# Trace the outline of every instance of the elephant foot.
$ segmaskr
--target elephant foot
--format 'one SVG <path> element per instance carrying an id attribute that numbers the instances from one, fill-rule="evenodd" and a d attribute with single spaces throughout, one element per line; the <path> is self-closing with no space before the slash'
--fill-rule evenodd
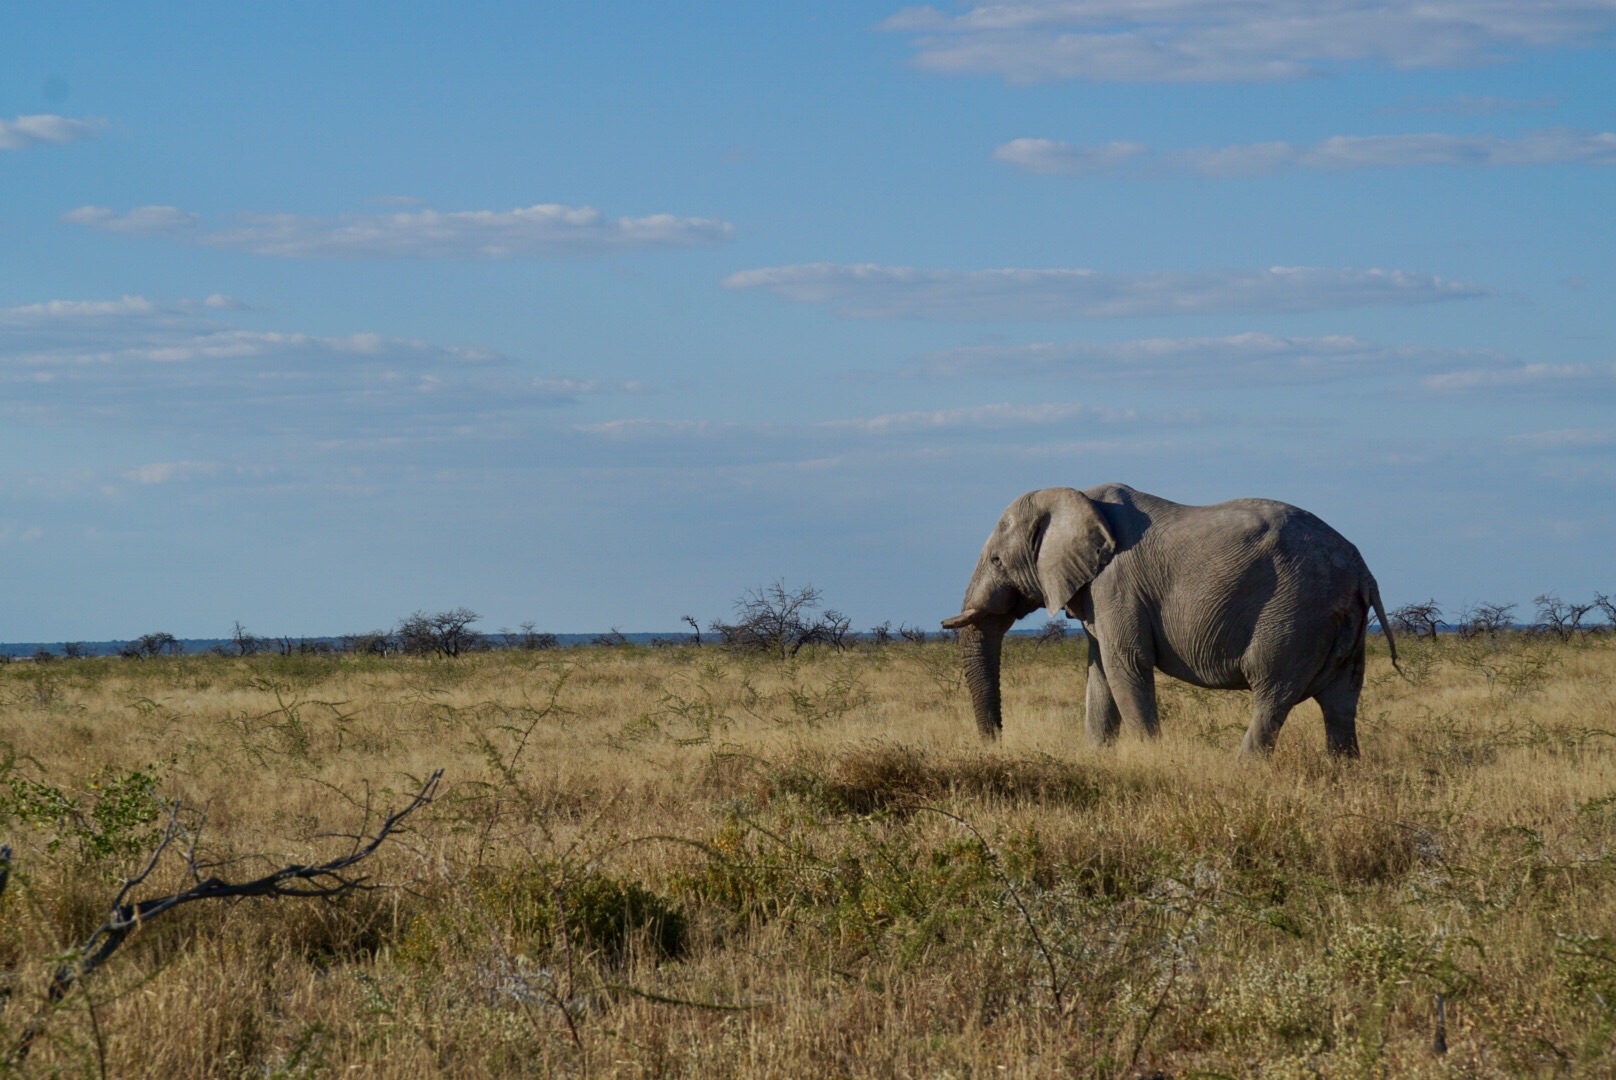
<path id="1" fill-rule="evenodd" d="M 1252 719 L 1244 736 L 1239 752 L 1242 757 L 1271 755 L 1278 735 L 1290 711 L 1290 705 L 1279 705 L 1259 698 L 1255 706 Z"/>
<path id="2" fill-rule="evenodd" d="M 1359 747 L 1355 738 L 1349 741 L 1339 742 L 1333 739 L 1329 740 L 1327 751 L 1332 758 L 1344 760 L 1357 760 L 1360 756 Z"/>

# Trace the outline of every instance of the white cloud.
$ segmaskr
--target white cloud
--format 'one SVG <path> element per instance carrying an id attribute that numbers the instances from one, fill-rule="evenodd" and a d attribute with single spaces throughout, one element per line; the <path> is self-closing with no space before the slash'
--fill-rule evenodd
<path id="1" fill-rule="evenodd" d="M 995 148 L 991 157 L 1028 172 L 1052 175 L 1083 175 L 1113 169 L 1148 155 L 1148 147 L 1140 143 L 1116 141 L 1093 146 L 1078 146 L 1040 138 L 1018 138 Z"/>
<path id="2" fill-rule="evenodd" d="M 220 320 L 233 305 L 219 294 L 207 300 L 160 304 L 136 295 L 108 301 L 64 300 L 0 309 L 0 417 L 36 424 L 67 425 L 106 423 L 161 429 L 306 436 L 311 442 L 336 436 L 420 438 L 500 437 L 519 427 L 522 415 L 569 404 L 589 396 L 642 392 L 642 385 L 524 373 L 518 363 L 489 351 L 371 333 L 324 335 L 245 329 Z M 148 484 L 173 475 L 148 471 L 132 478 Z"/>
<path id="3" fill-rule="evenodd" d="M 97 137 L 104 123 L 98 119 L 74 119 L 52 114 L 19 115 L 13 120 L 0 119 L 0 150 L 18 150 L 41 144 L 67 144 Z"/>
<path id="4" fill-rule="evenodd" d="M 647 385 L 637 380 L 628 380 L 619 382 L 591 379 L 579 379 L 567 377 L 534 378 L 530 385 L 535 389 L 569 397 L 579 397 L 587 395 L 607 393 L 618 394 L 643 394 L 651 391 Z"/>
<path id="5" fill-rule="evenodd" d="M 1298 147 L 1283 141 L 1270 141 L 1240 146 L 1217 148 L 1199 148 L 1164 155 L 1160 160 L 1166 168 L 1195 172 L 1202 175 L 1226 177 L 1277 173 L 1298 165 L 1302 152 Z"/>
<path id="6" fill-rule="evenodd" d="M 930 6 L 906 8 L 885 21 L 884 28 L 913 36 L 917 67 L 945 74 L 995 74 L 1017 84 L 1073 78 L 1121 82 L 1242 82 L 1287 80 L 1361 64 L 1403 69 L 1456 68 L 1498 63 L 1526 50 L 1605 44 L 1616 27 L 1616 3 L 1611 0 L 1449 0 L 1435 4 L 1421 0 L 1231 0 L 1022 0 L 1018 2 L 977 4 L 954 16 Z"/>
<path id="7" fill-rule="evenodd" d="M 853 432 L 875 436 L 914 433 L 941 433 L 968 430 L 992 430 L 1057 424 L 1083 417 L 1113 419 L 1133 418 L 1131 413 L 1119 413 L 1071 403 L 1044 403 L 1029 405 L 997 403 L 969 407 L 884 414 L 870 417 L 828 421 L 816 425 L 823 431 Z"/>
<path id="8" fill-rule="evenodd" d="M 571 425 L 568 432 L 578 440 L 574 445 L 557 444 L 552 453 L 590 466 L 603 468 L 718 469 L 786 466 L 819 469 L 898 459 L 921 461 L 953 456 L 972 446 L 999 452 L 1026 444 L 1026 440 L 1070 442 L 1072 434 L 1100 427 L 1115 431 L 1147 426 L 1154 430 L 1177 430 L 1202 426 L 1199 416 L 1184 413 L 1144 417 L 1134 411 L 1063 402 L 1037 401 L 1025 404 L 1012 402 L 895 412 L 811 422 L 736 422 L 723 420 L 627 418 Z"/>
<path id="9" fill-rule="evenodd" d="M 1366 306 L 1400 306 L 1487 295 L 1482 287 L 1427 275 L 1396 270 L 1275 267 L 1259 270 L 1223 270 L 1122 274 L 1083 269 L 1002 269 L 968 272 L 870 264 L 820 264 L 758 268 L 733 274 L 723 284 L 731 289 L 764 289 L 792 302 L 833 304 L 841 313 L 852 317 L 957 320 L 1056 320 L 1185 314 L 1282 313 Z"/>
<path id="10" fill-rule="evenodd" d="M 1147 418 L 1133 409 L 1118 409 L 1073 403 L 1041 401 L 1027 404 L 1010 402 L 887 413 L 806 423 L 757 422 L 745 423 L 698 419 L 624 418 L 605 422 L 573 424 L 570 430 L 604 452 L 624 455 L 615 460 L 663 465 L 732 464 L 753 461 L 845 462 L 849 455 L 933 455 L 952 452 L 964 445 L 1003 445 L 1006 436 L 1025 431 L 1049 433 L 1103 426 L 1113 428 L 1146 425 L 1164 428 L 1199 427 L 1202 418 L 1190 413 L 1157 414 Z M 589 453 L 588 459 L 603 464 L 614 460 Z"/>
<path id="11" fill-rule="evenodd" d="M 0 522 L 0 544 L 14 542 L 33 542 L 43 538 L 44 530 L 37 525 L 21 528 L 5 522 Z"/>
<path id="12" fill-rule="evenodd" d="M 695 419 L 671 420 L 639 418 L 573 426 L 571 440 L 557 440 L 546 456 L 574 463 L 604 483 L 637 472 L 660 476 L 659 489 L 691 484 L 735 490 L 767 489 L 775 483 L 767 478 L 805 472 L 836 475 L 830 482 L 859 498 L 892 503 L 881 491 L 908 491 L 910 481 L 897 480 L 893 471 L 936 484 L 985 467 L 983 461 L 1004 462 L 1060 460 L 1068 471 L 1082 460 L 1122 454 L 1129 463 L 1164 452 L 1202 452 L 1224 438 L 1229 425 L 1214 426 L 1193 412 L 1147 414 L 1035 399 L 1032 403 L 1005 402 L 953 408 L 923 409 L 808 422 L 736 422 Z"/>
<path id="13" fill-rule="evenodd" d="M 1460 94 L 1446 100 L 1391 106 L 1377 111 L 1387 114 L 1416 113 L 1461 115 L 1472 116 L 1494 115 L 1515 111 L 1551 109 L 1558 105 L 1558 99 L 1551 97 L 1540 97 L 1527 99 L 1485 95 L 1481 96 Z"/>
<path id="14" fill-rule="evenodd" d="M 106 207 L 94 206 L 79 207 L 62 215 L 64 221 L 104 231 L 130 235 L 172 234 L 189 231 L 198 226 L 200 218 L 196 215 L 171 206 L 152 205 L 137 208 L 121 215 Z"/>
<path id="15" fill-rule="evenodd" d="M 1610 382 L 1616 379 L 1616 364 L 1584 364 L 1512 363 L 1507 365 L 1465 369 L 1431 375 L 1421 381 L 1427 390 L 1450 393 L 1504 389 L 1524 389 L 1571 382 Z"/>
<path id="16" fill-rule="evenodd" d="M 1599 448 L 1616 445 L 1616 429 L 1562 428 L 1524 434 L 1511 437 L 1509 442 L 1537 449 L 1574 451 L 1580 449 Z"/>
<path id="17" fill-rule="evenodd" d="M 1434 133 L 1376 136 L 1335 136 L 1311 146 L 1275 143 L 1186 151 L 1173 157 L 1184 167 L 1207 175 L 1238 175 L 1279 171 L 1290 168 L 1332 171 L 1375 167 L 1460 166 L 1482 167 L 1561 164 L 1616 165 L 1616 133 L 1588 134 L 1559 130 L 1533 133 L 1513 139 L 1490 136 L 1459 136 Z"/>
<path id="18" fill-rule="evenodd" d="M 1050 175 L 1082 175 L 1129 166 L 1148 167 L 1222 177 L 1270 174 L 1295 169 L 1323 171 L 1424 166 L 1616 165 L 1616 132 L 1583 133 L 1556 128 L 1512 138 L 1431 133 L 1372 136 L 1334 136 L 1311 146 L 1281 141 L 1156 153 L 1137 143 L 1113 143 L 1089 146 L 1069 144 L 1047 139 L 1019 138 L 995 148 L 992 157 L 1027 172 Z"/>
<path id="19" fill-rule="evenodd" d="M 593 208 L 540 204 L 507 211 L 414 211 L 324 218 L 293 214 L 243 214 L 223 228 L 203 229 L 199 216 L 166 206 L 141 207 L 121 215 L 105 207 L 85 206 L 64 214 L 64 221 L 106 231 L 130 234 L 164 234 L 206 246 L 286 258 L 491 259 L 576 255 L 611 251 L 708 246 L 729 241 L 734 227 L 721 219 L 674 216 L 670 214 L 609 218 Z"/>
<path id="20" fill-rule="evenodd" d="M 1486 351 L 1387 346 L 1353 336 L 1287 337 L 1258 331 L 1217 337 L 1156 338 L 1109 342 L 1050 342 L 966 346 L 924 354 L 909 373 L 934 377 L 1017 377 L 1055 380 L 1154 381 L 1164 378 L 1215 383 L 1316 383 L 1363 375 L 1399 374 L 1412 369 L 1449 368 L 1461 364 L 1505 364 L 1509 358 Z"/>
<path id="21" fill-rule="evenodd" d="M 572 430 L 578 433 L 616 440 L 655 439 L 674 437 L 695 437 L 742 430 L 739 425 L 725 424 L 702 420 L 657 420 L 641 418 L 627 418 L 602 422 L 573 425 Z"/>
<path id="22" fill-rule="evenodd" d="M 933 378 L 1011 378 L 1079 382 L 1138 382 L 1158 384 L 1163 380 L 1202 386 L 1303 385 L 1364 378 L 1402 378 L 1431 393 L 1450 395 L 1501 393 L 1546 395 L 1568 387 L 1616 389 L 1616 364 L 1561 364 L 1525 361 L 1498 350 L 1385 345 L 1351 335 L 1292 337 L 1257 331 L 1217 337 L 1153 338 L 1106 342 L 1076 341 L 969 345 L 921 354 L 905 374 Z"/>
<path id="23" fill-rule="evenodd" d="M 157 306 L 143 297 L 126 295 L 117 300 L 58 300 L 0 309 L 0 328 L 9 325 L 36 324 L 50 320 L 78 320 L 137 315 L 150 315 L 157 312 Z"/>
<path id="24" fill-rule="evenodd" d="M 138 466 L 124 473 L 124 478 L 130 482 L 143 485 L 159 485 L 196 476 L 211 476 L 217 473 L 221 467 L 215 462 L 180 461 L 178 462 L 152 463 Z"/>

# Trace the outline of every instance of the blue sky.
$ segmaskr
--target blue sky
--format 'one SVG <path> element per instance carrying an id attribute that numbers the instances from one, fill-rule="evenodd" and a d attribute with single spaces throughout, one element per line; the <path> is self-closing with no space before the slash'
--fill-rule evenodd
<path id="1" fill-rule="evenodd" d="M 904 8 L 900 3 L 527 5 L 38 5 L 8 13 L 0 69 L 0 640 L 101 640 L 146 632 L 324 634 L 387 626 L 414 609 L 472 606 L 489 629 L 530 620 L 553 631 L 676 630 L 680 616 L 722 617 L 742 589 L 778 578 L 816 585 L 861 628 L 886 619 L 929 625 L 955 610 L 977 550 L 1000 509 L 1022 490 L 1119 480 L 1186 503 L 1259 495 L 1311 508 L 1359 544 L 1391 605 L 1435 596 L 1446 605 L 1616 591 L 1608 549 L 1616 532 L 1616 1 L 1317 3 L 1300 0 L 1029 0 L 1023 3 Z"/>

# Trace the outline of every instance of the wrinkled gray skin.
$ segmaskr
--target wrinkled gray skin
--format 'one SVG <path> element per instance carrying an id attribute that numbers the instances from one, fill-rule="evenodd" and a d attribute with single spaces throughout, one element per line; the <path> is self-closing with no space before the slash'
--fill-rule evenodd
<path id="1" fill-rule="evenodd" d="M 959 614 L 942 625 L 959 631 L 963 663 L 980 733 L 991 741 L 1002 727 L 999 681 L 1002 638 L 1016 620 L 1042 607 L 1080 619 L 1088 638 L 1087 733 L 1097 745 L 1114 740 L 1124 720 L 1150 737 L 1159 733 L 1153 671 L 1205 688 L 1252 690 L 1253 714 L 1241 752 L 1268 752 L 1291 708 L 1309 697 L 1321 705 L 1330 753 L 1357 756 L 1356 711 L 1365 669 L 1364 644 L 1370 607 L 1387 627 L 1376 583 L 1355 546 L 1311 513 L 1280 502 L 1248 498 L 1207 506 L 1183 506 L 1116 483 L 1086 489 L 1052 488 L 1024 494 L 1005 510 L 983 549 Z"/>

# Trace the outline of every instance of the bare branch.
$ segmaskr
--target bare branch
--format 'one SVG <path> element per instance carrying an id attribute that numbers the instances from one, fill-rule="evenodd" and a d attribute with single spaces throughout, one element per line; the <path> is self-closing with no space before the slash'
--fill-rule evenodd
<path id="1" fill-rule="evenodd" d="M 413 812 L 434 800 L 442 774 L 436 769 L 406 805 L 384 817 L 372 835 L 356 835 L 349 853 L 319 864 L 284 866 L 261 877 L 243 882 L 227 882 L 214 875 L 203 877 L 204 864 L 197 860 L 196 844 L 206 818 L 199 818 L 195 828 L 187 828 L 180 819 L 181 804 L 174 804 L 159 842 L 141 869 L 133 876 L 124 880 L 105 922 L 96 928 L 53 975 L 45 1004 L 23 1030 L 9 1056 L 9 1062 L 22 1062 L 56 1005 L 109 958 L 142 923 L 193 901 L 247 897 L 334 897 L 357 889 L 373 888 L 366 876 L 347 873 L 356 865 L 374 853 Z M 183 860 L 192 885 L 178 892 L 133 902 L 130 895 L 152 875 L 164 854 L 183 843 Z M 9 869 L 9 849 L 0 849 L 0 888 Z"/>
<path id="2" fill-rule="evenodd" d="M 924 644 L 931 638 L 924 628 L 910 626 L 906 623 L 901 623 L 898 629 L 898 634 L 903 640 L 915 644 Z"/>
<path id="3" fill-rule="evenodd" d="M 1020 915 L 1037 950 L 1040 954 L 1048 971 L 1052 1003 L 1058 1016 L 1064 1016 L 1066 1011 L 1059 971 L 1053 953 L 1046 943 L 1037 923 L 1011 879 L 1002 867 L 998 853 L 976 827 L 968 820 L 947 810 L 926 804 L 914 804 L 908 809 L 930 812 L 955 822 L 971 833 L 987 857 L 987 866 L 1004 889 Z"/>

